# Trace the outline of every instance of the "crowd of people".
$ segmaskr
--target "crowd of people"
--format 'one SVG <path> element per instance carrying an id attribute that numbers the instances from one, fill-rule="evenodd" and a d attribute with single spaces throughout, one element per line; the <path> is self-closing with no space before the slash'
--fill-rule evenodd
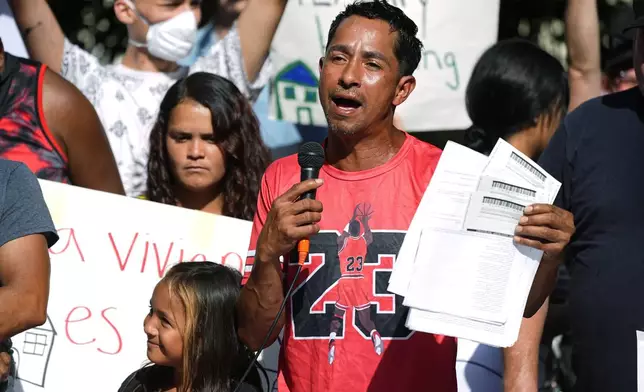
<path id="1" fill-rule="evenodd" d="M 390 310 L 374 305 L 375 297 L 386 293 L 387 279 L 406 232 L 440 158 L 441 150 L 396 127 L 395 112 L 416 90 L 415 71 L 422 57 L 417 25 L 400 9 L 383 0 L 362 0 L 348 5 L 332 22 L 320 66 L 319 99 L 329 127 L 321 131 L 325 158 L 317 179 L 301 181 L 297 155 L 276 158 L 268 140 L 282 134 L 279 147 L 299 144 L 291 129 L 277 129 L 269 137 L 257 102 L 267 97 L 271 72 L 269 50 L 288 0 L 218 1 L 211 21 L 200 20 L 214 1 L 114 0 L 114 13 L 128 29 L 128 46 L 121 60 L 106 66 L 65 37 L 46 0 L 10 0 L 11 5 L 31 59 L 23 59 L 4 51 L 0 34 L 0 216 L 0 391 L 12 389 L 6 381 L 15 376 L 10 337 L 45 322 L 49 288 L 49 249 L 59 239 L 36 179 L 43 179 L 254 222 L 245 275 L 211 262 L 185 262 L 172 267 L 154 289 L 144 325 L 149 363 L 125 379 L 120 391 L 232 392 L 262 390 L 254 353 L 267 347 L 283 332 L 278 381 L 279 391 L 457 391 L 456 338 L 413 332 L 404 327 L 407 311 L 398 297 Z M 638 179 L 644 176 L 640 147 L 644 142 L 644 69 L 644 0 L 619 8 L 611 22 L 608 48 L 601 53 L 596 0 L 567 0 L 566 37 L 570 58 L 568 68 L 535 44 L 519 39 L 502 40 L 485 51 L 477 61 L 466 88 L 465 105 L 473 125 L 466 131 L 466 145 L 487 155 L 502 138 L 551 173 L 563 185 L 554 205 L 528 205 L 516 229 L 515 242 L 544 251 L 516 344 L 503 350 L 481 345 L 479 360 L 502 373 L 503 385 L 489 390 L 468 382 L 471 392 L 534 391 L 545 386 L 582 391 L 636 391 L 637 383 L 636 331 L 644 330 L 643 289 L 644 258 L 637 246 L 644 236 L 640 204 L 644 190 Z M 572 368 L 562 359 L 555 375 L 542 362 L 562 355 L 551 347 L 555 335 L 572 344 Z M 303 263 L 293 249 L 301 239 L 309 239 L 312 257 Z M 312 312 L 313 304 L 324 297 L 336 305 Z M 316 199 L 300 196 L 315 189 Z M 284 296 L 289 287 L 297 287 L 290 298 Z"/>

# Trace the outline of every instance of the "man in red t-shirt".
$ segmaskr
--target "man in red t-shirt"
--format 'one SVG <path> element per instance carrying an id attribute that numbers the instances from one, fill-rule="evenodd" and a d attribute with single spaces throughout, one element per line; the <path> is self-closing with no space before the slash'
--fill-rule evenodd
<path id="1" fill-rule="evenodd" d="M 238 309 L 238 335 L 253 351 L 260 348 L 280 309 L 286 286 L 295 285 L 268 344 L 272 343 L 284 326 L 284 338 L 280 355 L 279 390 L 292 392 L 321 391 L 383 392 L 400 391 L 456 392 L 457 388 L 455 372 L 456 342 L 453 338 L 413 332 L 405 327 L 408 310 L 403 304 L 403 298 L 387 291 L 389 277 L 406 232 L 439 160 L 441 150 L 394 127 L 394 109 L 406 100 L 415 88 L 413 73 L 420 61 L 422 43 L 416 38 L 417 26 L 401 10 L 382 0 L 353 3 L 336 17 L 330 28 L 325 56 L 320 60 L 319 98 L 330 128 L 325 148 L 326 160 L 319 173 L 319 179 L 300 182 L 300 169 L 295 155 L 278 160 L 267 169 L 262 181 L 247 264 L 252 270 L 241 292 Z M 535 238 L 546 238 L 551 252 L 558 253 L 568 241 L 553 222 L 553 213 L 549 206 L 536 205 L 526 216 L 521 233 L 534 238 L 517 239 L 518 243 L 540 247 Z M 290 254 L 299 239 L 310 238 L 310 252 L 295 280 L 299 257 Z M 529 309 L 538 309 L 546 295 L 539 281 L 534 284 Z M 298 199 L 303 193 L 317 188 L 317 200 Z M 558 264 L 543 260 L 548 278 Z"/>

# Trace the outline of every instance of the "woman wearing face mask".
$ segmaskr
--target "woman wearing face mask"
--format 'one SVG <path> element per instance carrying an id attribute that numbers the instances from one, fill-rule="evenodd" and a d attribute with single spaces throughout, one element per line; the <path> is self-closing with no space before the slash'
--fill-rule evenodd
<path id="1" fill-rule="evenodd" d="M 249 103 L 231 82 L 221 77 L 206 73 L 197 73 L 179 81 L 171 87 L 162 102 L 158 118 L 150 136 L 150 153 L 148 165 L 148 180 L 146 198 L 150 200 L 252 221 L 255 210 L 261 177 L 269 161 L 269 154 L 260 137 L 258 123 Z"/>
<path id="2" fill-rule="evenodd" d="M 236 379 L 240 378 L 251 360 L 250 354 L 237 338 L 235 319 L 235 306 L 239 293 L 240 274 L 230 268 L 210 262 L 186 262 L 173 266 L 155 288 L 150 303 L 150 313 L 145 317 L 144 328 L 148 340 L 147 355 L 152 364 L 133 373 L 123 383 L 118 392 L 232 392 L 237 386 Z M 257 392 L 262 390 L 257 371 L 249 380 L 243 383 L 239 390 L 245 392 Z"/>
<path id="3" fill-rule="evenodd" d="M 114 0 L 114 11 L 118 20 L 128 27 L 128 46 L 120 64 L 103 66 L 97 58 L 66 39 L 46 0 L 10 0 L 20 29 L 25 32 L 26 45 L 32 58 L 47 65 L 77 86 L 94 106 L 105 129 L 118 166 L 119 172 L 127 195 L 139 195 L 145 192 L 146 179 L 147 141 L 161 101 L 170 86 L 183 77 L 196 72 L 207 72 L 220 75 L 232 81 L 243 95 L 253 102 L 270 79 L 269 48 L 286 4 L 286 0 L 249 0 L 248 5 L 225 36 L 206 51 L 189 67 L 181 67 L 176 62 L 189 54 L 195 44 L 197 27 L 201 14 L 198 0 Z"/>
<path id="4" fill-rule="evenodd" d="M 466 132 L 466 142 L 469 147 L 484 154 L 489 154 L 499 139 L 503 139 L 535 161 L 542 153 L 567 111 L 569 100 L 568 84 L 563 67 L 555 58 L 528 41 L 513 39 L 499 42 L 484 52 L 475 66 L 466 91 L 466 107 L 473 124 Z M 457 374 L 459 378 L 459 391 L 485 392 L 498 391 L 509 390 L 524 389 L 537 390 L 539 347 L 545 318 L 548 311 L 548 302 L 535 315 L 523 321 L 517 343 L 512 347 L 502 350 L 459 339 L 459 356 L 457 364 Z M 472 353 L 462 358 L 460 353 Z"/>

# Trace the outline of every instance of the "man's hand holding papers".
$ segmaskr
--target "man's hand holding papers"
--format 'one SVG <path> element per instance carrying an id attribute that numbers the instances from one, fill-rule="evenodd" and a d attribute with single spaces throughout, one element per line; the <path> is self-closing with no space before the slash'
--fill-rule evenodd
<path id="1" fill-rule="evenodd" d="M 404 304 L 411 308 L 407 322 L 410 329 L 468 339 L 495 346 L 508 347 L 516 341 L 524 311 L 539 307 L 550 291 L 548 285 L 561 262 L 563 252 L 574 231 L 573 215 L 551 205 L 559 191 L 560 183 L 523 154 L 501 139 L 488 157 L 451 142 L 447 146 L 413 220 L 400 253 L 390 281 L 389 290 L 405 297 Z"/>

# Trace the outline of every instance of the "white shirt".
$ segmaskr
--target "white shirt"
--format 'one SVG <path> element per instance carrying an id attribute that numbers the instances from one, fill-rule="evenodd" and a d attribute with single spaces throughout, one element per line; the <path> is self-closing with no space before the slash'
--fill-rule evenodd
<path id="1" fill-rule="evenodd" d="M 182 68 L 172 73 L 150 72 L 137 71 L 118 64 L 105 66 L 100 64 L 97 58 L 65 39 L 61 74 L 81 91 L 93 105 L 104 127 L 118 166 L 119 171 L 127 196 L 139 196 L 145 192 L 147 176 L 147 163 L 149 147 L 149 134 L 156 120 L 161 101 L 168 90 L 178 79 L 193 73 L 202 71 L 220 75 L 232 81 L 243 94 L 253 102 L 270 79 L 270 59 L 266 60 L 255 81 L 251 83 L 245 74 L 238 31 L 235 25 L 225 37 L 210 48 L 206 55 L 198 59 L 196 63 L 189 68 Z"/>

